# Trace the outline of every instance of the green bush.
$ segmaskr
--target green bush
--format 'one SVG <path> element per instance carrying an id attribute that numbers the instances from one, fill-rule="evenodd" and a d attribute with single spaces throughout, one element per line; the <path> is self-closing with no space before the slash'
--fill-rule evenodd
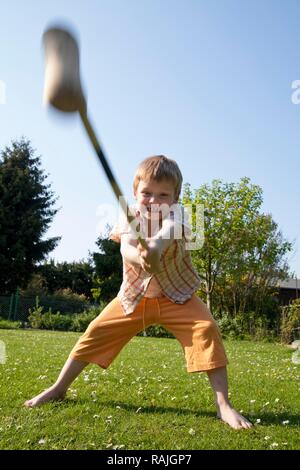
<path id="1" fill-rule="evenodd" d="M 285 343 L 289 343 L 296 339 L 299 339 L 300 331 L 300 299 L 296 299 L 287 307 L 283 308 L 282 312 L 281 329 L 281 341 Z"/>
<path id="2" fill-rule="evenodd" d="M 92 320 L 94 320 L 100 313 L 103 309 L 105 305 L 104 303 L 97 307 L 92 307 L 82 313 L 77 314 L 72 316 L 72 324 L 71 329 L 72 331 L 81 332 L 85 331 L 88 326 Z"/>
<path id="3" fill-rule="evenodd" d="M 52 311 L 59 311 L 63 314 L 82 312 L 90 305 L 87 299 L 84 295 L 79 295 L 67 289 L 62 290 L 58 291 L 51 295 L 42 295 L 38 296 L 39 304 L 43 306 L 46 309 L 52 309 Z"/>
<path id="4" fill-rule="evenodd" d="M 4 319 L 0 317 L 0 329 L 18 329 L 22 327 L 22 322 L 18 321 L 12 321 Z"/>
<path id="5" fill-rule="evenodd" d="M 22 291 L 18 299 L 17 318 L 27 321 L 29 309 L 33 310 L 37 304 L 43 306 L 44 311 L 52 310 L 54 312 L 61 312 L 61 314 L 67 314 L 81 312 L 90 307 L 90 302 L 82 293 L 81 295 L 74 293 L 69 289 L 62 289 L 57 291 L 53 294 L 47 294 L 41 291 L 41 292 L 34 294 L 34 290 L 30 290 Z M 7 313 L 8 315 L 8 310 L 6 307 Z M 1 302 L 0 307 L 1 309 Z"/>
<path id="6" fill-rule="evenodd" d="M 268 341 L 274 339 L 276 335 L 276 331 L 274 329 L 273 321 L 265 315 L 254 311 L 245 312 L 236 316 L 236 320 L 241 329 L 243 334 L 255 340 L 264 341 L 264 340 Z"/>
<path id="7" fill-rule="evenodd" d="M 52 312 L 50 308 L 49 311 L 44 313 L 42 316 L 42 328 L 49 330 L 65 331 L 69 331 L 71 329 L 72 323 L 72 316 L 70 315 L 63 315 L 59 312 L 53 313 Z"/>
<path id="8" fill-rule="evenodd" d="M 217 323 L 220 329 L 221 333 L 224 337 L 228 337 L 233 338 L 240 339 L 244 338 L 244 335 L 242 326 L 239 318 L 237 317 L 232 317 L 227 314 L 223 314 L 217 321 Z"/>
<path id="9" fill-rule="evenodd" d="M 262 341 L 271 341 L 275 340 L 278 334 L 272 325 L 270 320 L 264 315 L 258 314 L 255 312 L 244 312 L 243 314 L 239 314 L 234 317 L 227 314 L 219 315 L 217 318 L 218 325 L 223 336 L 238 339 L 242 339 L 249 338 Z"/>
<path id="10" fill-rule="evenodd" d="M 147 328 L 146 329 L 146 336 L 152 337 L 169 338 L 174 338 L 174 336 L 162 326 L 160 325 L 152 325 Z M 138 332 L 138 336 L 144 336 L 144 331 L 143 331 L 139 333 Z"/>
<path id="11" fill-rule="evenodd" d="M 43 311 L 44 307 L 38 305 L 38 302 L 34 309 L 29 309 L 29 314 L 28 319 L 31 328 L 42 329 L 64 331 L 72 331 L 81 332 L 85 331 L 91 321 L 102 311 L 106 304 L 103 302 L 98 306 L 94 306 L 80 314 L 61 314 L 60 312 L 52 313 L 51 308 L 46 312 Z"/>
<path id="12" fill-rule="evenodd" d="M 255 312 L 247 312 L 249 313 L 244 313 L 243 318 L 242 325 L 244 333 L 245 332 L 252 338 L 259 341 L 266 341 L 275 340 L 277 334 L 275 326 L 276 325 L 272 325 L 272 320 L 268 318 L 264 315 L 259 315 Z"/>
<path id="13" fill-rule="evenodd" d="M 28 319 L 30 326 L 30 327 L 35 328 L 37 329 L 42 328 L 43 320 L 42 318 L 43 314 L 43 307 L 38 305 L 38 299 L 36 302 L 36 307 L 31 309 L 32 308 L 29 308 L 29 312 Z"/>
<path id="14" fill-rule="evenodd" d="M 35 309 L 29 309 L 29 315 L 28 319 L 31 327 L 40 329 L 68 331 L 84 332 L 89 325 L 101 312 L 105 308 L 106 304 L 105 302 L 101 302 L 99 306 L 94 306 L 78 314 L 66 314 L 62 315 L 60 312 L 52 313 L 51 309 L 45 313 L 42 306 L 36 305 Z M 146 331 L 147 336 L 156 337 L 173 338 L 174 336 L 163 327 L 160 325 L 153 325 L 148 327 Z M 143 331 L 138 335 L 143 337 Z"/>

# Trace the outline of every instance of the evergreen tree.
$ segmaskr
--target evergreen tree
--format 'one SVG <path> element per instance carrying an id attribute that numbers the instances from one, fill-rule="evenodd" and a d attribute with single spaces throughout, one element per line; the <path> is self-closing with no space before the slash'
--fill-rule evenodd
<path id="1" fill-rule="evenodd" d="M 11 293 L 18 287 L 25 287 L 35 269 L 35 265 L 43 260 L 58 244 L 61 237 L 43 238 L 49 227 L 57 211 L 54 207 L 56 200 L 50 186 L 46 181 L 47 177 L 41 168 L 40 157 L 35 157 L 35 151 L 31 148 L 30 141 L 23 139 L 19 141 L 13 141 L 10 147 L 6 147 L 0 154 L 0 293 Z"/>

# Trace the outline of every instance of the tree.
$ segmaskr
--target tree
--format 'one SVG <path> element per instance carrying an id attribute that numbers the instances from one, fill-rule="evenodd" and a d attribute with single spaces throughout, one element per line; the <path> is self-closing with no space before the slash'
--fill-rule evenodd
<path id="1" fill-rule="evenodd" d="M 57 211 L 54 207 L 56 200 L 49 184 L 45 181 L 47 177 L 41 168 L 40 157 L 35 157 L 35 152 L 30 145 L 30 141 L 22 139 L 18 141 L 13 141 L 11 147 L 7 147 L 0 154 L 0 284 L 0 293 L 11 293 L 18 287 L 25 287 L 35 269 L 36 264 L 42 261 L 58 244 L 61 237 L 43 238 L 51 223 Z"/>
<path id="2" fill-rule="evenodd" d="M 233 301 L 232 308 L 234 314 L 244 313 L 247 303 L 252 303 L 251 309 L 257 313 L 263 311 L 263 307 L 268 296 L 274 296 L 277 291 L 276 282 L 289 276 L 289 267 L 285 255 L 292 249 L 292 244 L 285 240 L 280 230 L 278 230 L 278 225 L 272 218 L 271 214 L 257 214 L 251 226 L 247 227 L 247 231 L 244 235 L 245 242 L 241 244 L 243 252 L 240 251 L 240 262 L 236 259 L 235 265 L 232 265 L 227 277 L 227 298 L 231 297 Z M 234 253 L 238 253 L 241 247 L 236 244 Z M 232 291 L 228 297 L 229 287 Z M 226 304 L 230 306 L 230 302 Z"/>
<path id="3" fill-rule="evenodd" d="M 44 281 L 44 286 L 48 293 L 52 294 L 61 289 L 70 289 L 75 293 L 86 296 L 88 298 L 92 298 L 91 290 L 93 286 L 94 268 L 91 260 L 74 262 L 71 263 L 63 262 L 55 264 L 54 260 L 50 260 L 49 262 L 41 264 L 38 268 L 38 272 Z"/>
<path id="4" fill-rule="evenodd" d="M 93 294 L 96 299 L 100 299 L 106 301 L 112 300 L 117 294 L 120 288 L 122 281 L 122 257 L 120 253 L 120 245 L 108 238 L 108 233 L 99 237 L 96 243 L 100 250 L 100 253 L 96 252 L 92 254 L 95 265 L 95 273 Z"/>
<path id="5" fill-rule="evenodd" d="M 203 290 L 209 309 L 213 308 L 213 296 L 215 301 L 214 305 L 220 310 L 225 310 L 234 314 L 241 313 L 245 310 L 247 301 L 255 286 L 257 295 L 256 300 L 261 302 L 263 296 L 269 288 L 274 290 L 274 283 L 279 279 L 285 279 L 288 275 L 288 266 L 284 257 L 291 249 L 293 245 L 284 239 L 276 224 L 270 214 L 261 214 L 262 196 L 262 190 L 259 186 L 250 184 L 250 179 L 245 177 L 238 184 L 232 183 L 224 183 L 220 180 L 214 180 L 211 186 L 204 184 L 192 194 L 189 183 L 184 186 L 183 204 L 204 204 L 204 217 L 205 239 L 203 247 L 199 250 L 192 252 L 192 257 L 204 286 Z"/>

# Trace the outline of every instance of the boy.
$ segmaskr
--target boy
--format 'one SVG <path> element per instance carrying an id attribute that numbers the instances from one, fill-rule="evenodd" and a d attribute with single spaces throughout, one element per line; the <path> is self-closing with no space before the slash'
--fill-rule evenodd
<path id="1" fill-rule="evenodd" d="M 186 236 L 174 237 L 179 223 L 182 234 L 187 232 L 171 210 L 165 210 L 177 203 L 181 191 L 182 175 L 176 162 L 164 156 L 154 156 L 146 159 L 139 166 L 135 175 L 133 187 L 136 204 L 134 215 L 140 231 L 145 235 L 146 249 L 138 240 L 127 221 L 115 225 L 110 237 L 121 245 L 121 252 L 123 259 L 123 281 L 117 297 L 107 305 L 98 317 L 92 321 L 86 331 L 73 348 L 55 384 L 34 398 L 25 402 L 25 406 L 32 407 L 54 400 L 63 399 L 68 388 L 87 364 L 96 363 L 103 368 L 107 368 L 128 341 L 140 331 L 153 323 L 160 323 L 173 333 L 184 349 L 188 372 L 206 371 L 214 392 L 218 417 L 235 429 L 250 428 L 252 424 L 236 411 L 229 402 L 226 366 L 228 362 L 218 328 L 205 304 L 194 294 L 199 286 L 200 280 L 192 264 L 189 252 L 186 248 Z"/>

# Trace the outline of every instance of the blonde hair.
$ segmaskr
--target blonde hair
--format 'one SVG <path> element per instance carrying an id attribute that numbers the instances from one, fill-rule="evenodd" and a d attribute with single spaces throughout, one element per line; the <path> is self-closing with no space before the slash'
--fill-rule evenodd
<path id="1" fill-rule="evenodd" d="M 136 193 L 138 185 L 141 180 L 148 182 L 152 179 L 159 182 L 165 179 L 170 180 L 174 183 L 175 196 L 176 202 L 178 199 L 181 191 L 182 181 L 182 175 L 177 163 L 173 160 L 163 155 L 156 155 L 146 158 L 139 164 L 134 177 L 133 188 Z"/>

